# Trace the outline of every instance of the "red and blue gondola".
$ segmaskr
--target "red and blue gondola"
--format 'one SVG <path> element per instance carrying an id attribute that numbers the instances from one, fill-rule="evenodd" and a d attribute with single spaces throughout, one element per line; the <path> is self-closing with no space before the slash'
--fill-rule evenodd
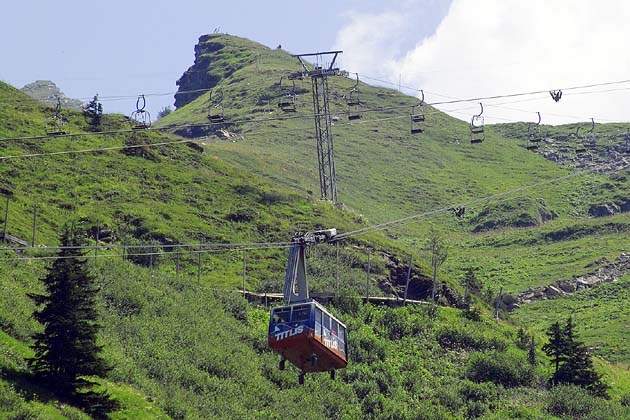
<path id="1" fill-rule="evenodd" d="M 346 326 L 326 310 L 322 305 L 315 301 L 295 304 L 275 308 L 271 310 L 268 337 L 268 346 L 282 355 L 281 368 L 284 368 L 284 360 L 287 360 L 300 369 L 302 373 L 330 371 L 333 376 L 335 370 L 346 367 L 348 354 L 347 337 L 347 330 Z"/>

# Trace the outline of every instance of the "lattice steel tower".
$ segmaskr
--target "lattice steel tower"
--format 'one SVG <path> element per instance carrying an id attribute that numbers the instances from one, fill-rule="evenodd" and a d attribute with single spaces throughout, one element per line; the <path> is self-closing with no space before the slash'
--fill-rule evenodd
<path id="1" fill-rule="evenodd" d="M 302 66 L 303 70 L 289 75 L 289 79 L 303 79 L 308 76 L 312 80 L 313 108 L 317 146 L 321 199 L 330 200 L 337 205 L 338 201 L 334 157 L 332 122 L 329 107 L 328 76 L 347 76 L 346 72 L 341 71 L 334 67 L 337 56 L 343 51 L 330 51 L 324 52 L 294 55 L 299 61 Z M 316 64 L 307 64 L 302 57 L 316 57 Z M 324 57 L 332 55 L 332 58 L 325 68 L 322 64 Z"/>

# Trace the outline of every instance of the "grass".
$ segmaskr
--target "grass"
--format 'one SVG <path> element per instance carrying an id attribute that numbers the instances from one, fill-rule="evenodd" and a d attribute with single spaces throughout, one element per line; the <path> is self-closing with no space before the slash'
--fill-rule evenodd
<path id="1" fill-rule="evenodd" d="M 295 371 L 276 371 L 277 357 L 265 349 L 266 308 L 253 308 L 232 293 L 242 282 L 242 253 L 233 251 L 203 254 L 199 272 L 196 253 L 183 252 L 181 273 L 175 276 L 175 254 L 164 251 L 154 259 L 154 270 L 131 263 L 105 248 L 90 262 L 102 288 L 99 303 L 103 318 L 102 343 L 115 368 L 103 384 L 123 405 L 113 418 L 235 418 L 278 419 L 299 411 L 304 418 L 432 418 L 499 417 L 508 410 L 525 418 L 554 418 L 547 412 L 546 393 L 538 389 L 548 371 L 542 364 L 534 370 L 535 381 L 515 390 L 493 381 L 475 382 L 468 376 L 473 360 L 502 359 L 508 368 L 522 365 L 525 353 L 514 345 L 515 328 L 504 323 L 470 321 L 454 308 L 440 308 L 435 316 L 420 308 L 385 309 L 359 305 L 358 295 L 364 287 L 368 248 L 372 248 L 372 290 L 390 275 L 383 252 L 402 260 L 408 252 L 415 256 L 415 271 L 429 272 L 422 247 L 429 231 L 437 230 L 452 246 L 439 278 L 455 288 L 463 267 L 474 265 L 487 288 L 516 291 L 581 273 L 604 255 L 610 260 L 627 248 L 628 214 L 605 219 L 586 219 L 589 205 L 628 191 L 628 179 L 585 174 L 563 182 L 516 194 L 505 201 L 492 200 L 468 207 L 466 218 L 458 219 L 446 212 L 355 238 L 340 246 L 342 291 L 351 297 L 337 302 L 336 310 L 350 326 L 352 364 L 333 384 L 321 375 L 310 377 L 304 389 L 295 384 Z M 563 176 L 571 172 L 524 150 L 517 143 L 504 137 L 500 127 L 487 128 L 487 141 L 478 147 L 467 144 L 467 125 L 427 107 L 426 136 L 409 136 L 409 109 L 370 113 L 351 125 L 342 113 L 334 124 L 339 193 L 346 207 L 340 208 L 319 201 L 307 82 L 297 82 L 299 119 L 280 121 L 261 120 L 281 116 L 274 104 L 288 89 L 278 85 L 279 77 L 296 68 L 295 60 L 282 51 L 270 50 L 249 41 L 220 35 L 208 39 L 225 45 L 204 58 L 216 64 L 226 117 L 232 121 L 260 119 L 225 127 L 235 135 L 232 140 L 202 139 L 203 152 L 185 145 L 0 161 L 0 188 L 12 193 L 8 233 L 30 240 L 33 205 L 39 205 L 35 244 L 55 244 L 59 228 L 73 219 L 82 230 L 104 225 L 113 228 L 115 244 L 286 241 L 294 231 L 335 226 L 342 232 Z M 33 308 L 25 293 L 39 289 L 38 279 L 45 271 L 45 260 L 15 260 L 16 253 L 2 250 L 0 293 L 0 372 L 23 372 L 31 334 L 38 328 L 29 316 Z M 156 132 L 0 142 L 2 156 L 173 141 L 181 138 Z M 0 98 L 12 105 L 0 107 L 0 137 L 42 135 L 53 112 L 0 82 Z M 247 288 L 279 291 L 287 254 L 285 250 L 247 250 Z M 1 382 L 12 407 L 29 413 L 47 409 L 51 416 L 82 418 L 80 412 L 62 410 L 55 401 L 32 396 L 34 386 L 3 377 Z M 319 247 L 309 257 L 312 290 L 330 291 L 335 281 L 336 257 L 334 247 Z M 159 121 L 158 126 L 206 122 L 211 96 L 208 92 Z M 392 91 L 360 84 L 362 100 L 370 107 L 410 106 L 415 100 Z M 348 78 L 330 79 L 333 111 L 346 111 L 344 96 L 354 83 Z M 538 221 L 542 204 L 559 217 L 541 226 L 513 229 L 523 212 Z M 616 399 L 628 393 L 627 378 L 620 368 L 602 364 L 614 379 L 613 394 Z M 80 115 L 67 111 L 68 130 L 79 134 L 88 128 Z M 102 129 L 116 130 L 129 128 L 125 117 L 107 115 Z M 501 229 L 473 235 L 476 226 L 499 218 Z M 48 256 L 45 250 L 25 250 L 24 256 Z"/>
<path id="2" fill-rule="evenodd" d="M 621 368 L 627 367 L 630 356 L 630 339 L 628 332 L 630 325 L 630 314 L 627 309 L 627 303 L 630 298 L 630 276 L 627 276 L 614 283 L 606 283 L 595 288 L 577 292 L 572 296 L 560 299 L 535 302 L 524 306 L 514 312 L 513 316 L 520 322 L 542 332 L 553 322 L 572 316 L 579 329 L 579 337 L 599 355 L 610 362 L 619 363 Z"/>

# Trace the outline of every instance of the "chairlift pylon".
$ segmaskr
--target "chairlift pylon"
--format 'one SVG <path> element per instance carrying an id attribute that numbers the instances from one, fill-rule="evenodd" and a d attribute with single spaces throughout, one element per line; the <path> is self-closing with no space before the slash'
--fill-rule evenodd
<path id="1" fill-rule="evenodd" d="M 420 134 L 424 133 L 424 128 L 420 125 L 425 122 L 425 117 L 424 113 L 420 112 L 416 112 L 416 108 L 419 107 L 420 111 L 424 105 L 424 95 L 423 90 L 420 90 L 421 94 L 421 98 L 418 104 L 414 105 L 412 108 L 410 118 L 410 134 Z"/>
<path id="2" fill-rule="evenodd" d="M 482 143 L 485 139 L 484 122 L 483 111 L 483 104 L 480 102 L 479 104 L 481 109 L 479 114 L 473 115 L 471 119 L 470 126 L 470 143 L 475 144 Z"/>
<path id="3" fill-rule="evenodd" d="M 526 149 L 530 151 L 535 151 L 539 149 L 539 144 L 542 139 L 540 132 L 541 116 L 540 112 L 537 112 L 538 116 L 538 119 L 537 123 L 528 123 L 528 133 L 527 144 Z"/>
<path id="4" fill-rule="evenodd" d="M 209 113 L 207 117 L 210 122 L 215 124 L 222 123 L 225 121 L 224 113 L 224 109 L 222 103 L 223 98 L 222 95 L 216 103 L 212 103 L 212 98 L 215 93 L 215 90 L 211 90 L 209 99 L 210 103 L 210 108 Z"/>
<path id="5" fill-rule="evenodd" d="M 357 110 L 352 108 L 360 107 L 361 103 L 359 91 L 359 77 L 358 73 L 354 73 L 356 74 L 356 81 L 354 85 L 351 89 L 347 97 L 346 102 L 350 109 L 348 115 L 348 120 L 352 121 L 353 120 L 357 120 L 362 118 L 362 115 Z"/>
<path id="6" fill-rule="evenodd" d="M 60 97 L 56 96 L 57 102 L 55 106 L 55 110 L 53 116 L 51 117 L 49 127 L 46 133 L 48 137 L 49 136 L 62 136 L 68 134 L 65 130 L 65 121 L 63 116 L 61 113 L 61 102 Z"/>
<path id="7" fill-rule="evenodd" d="M 145 110 L 146 104 L 146 100 L 144 94 L 138 96 L 136 103 L 136 109 L 131 115 L 132 129 L 137 130 L 141 130 L 149 128 L 151 125 L 151 120 L 150 113 Z"/>

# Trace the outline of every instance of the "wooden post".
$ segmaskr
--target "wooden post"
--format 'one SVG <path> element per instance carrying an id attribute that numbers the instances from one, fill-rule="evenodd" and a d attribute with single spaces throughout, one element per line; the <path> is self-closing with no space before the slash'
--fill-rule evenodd
<path id="1" fill-rule="evenodd" d="M 176 278 L 180 277 L 179 276 L 180 266 L 180 261 L 181 255 L 179 250 L 177 251 L 176 260 L 176 268 L 175 266 L 176 272 Z"/>
<path id="2" fill-rule="evenodd" d="M 38 206 L 36 203 L 33 208 L 33 219 L 32 234 L 31 247 L 35 247 L 36 230 L 37 212 Z"/>
<path id="3" fill-rule="evenodd" d="M 431 297 L 433 302 L 435 302 L 436 291 L 437 287 L 437 271 L 438 261 L 437 257 L 434 256 L 432 259 L 433 272 L 432 287 L 432 293 Z"/>
<path id="4" fill-rule="evenodd" d="M 410 255 L 409 259 L 407 276 L 406 279 L 406 284 L 404 293 L 403 306 L 406 306 L 406 302 L 408 294 L 408 288 L 410 281 L 411 272 L 412 268 L 412 255 Z"/>
<path id="5" fill-rule="evenodd" d="M 5 214 L 4 221 L 3 232 L 2 241 L 6 241 L 7 230 L 8 226 L 8 222 L 9 208 L 10 198 L 8 195 L 6 198 Z"/>
<path id="6" fill-rule="evenodd" d="M 502 300 L 502 288 L 501 286 L 500 291 L 495 304 L 495 321 L 497 321 L 498 323 L 499 317 L 499 313 L 500 307 Z"/>
<path id="7" fill-rule="evenodd" d="M 246 287 L 246 251 L 247 250 L 243 249 L 243 263 L 242 282 L 242 286 L 243 294 L 245 297 Z"/>
<path id="8" fill-rule="evenodd" d="M 97 223 L 96 240 L 95 253 L 95 257 L 98 257 L 98 253 L 100 237 L 100 223 Z"/>
<path id="9" fill-rule="evenodd" d="M 339 241 L 335 242 L 336 250 L 336 296 L 340 295 L 339 294 L 340 283 L 339 262 Z"/>
<path id="10" fill-rule="evenodd" d="M 197 264 L 197 280 L 198 286 L 200 285 L 201 269 L 201 248 L 200 248 L 198 253 Z"/>
<path id="11" fill-rule="evenodd" d="M 368 250 L 368 263 L 366 279 L 366 303 L 370 302 L 369 301 L 369 285 L 370 281 L 371 261 L 371 254 Z"/>
<path id="12" fill-rule="evenodd" d="M 465 289 L 464 300 L 464 304 L 467 310 L 468 309 L 470 308 L 470 280 L 468 276 L 466 278 Z"/>

